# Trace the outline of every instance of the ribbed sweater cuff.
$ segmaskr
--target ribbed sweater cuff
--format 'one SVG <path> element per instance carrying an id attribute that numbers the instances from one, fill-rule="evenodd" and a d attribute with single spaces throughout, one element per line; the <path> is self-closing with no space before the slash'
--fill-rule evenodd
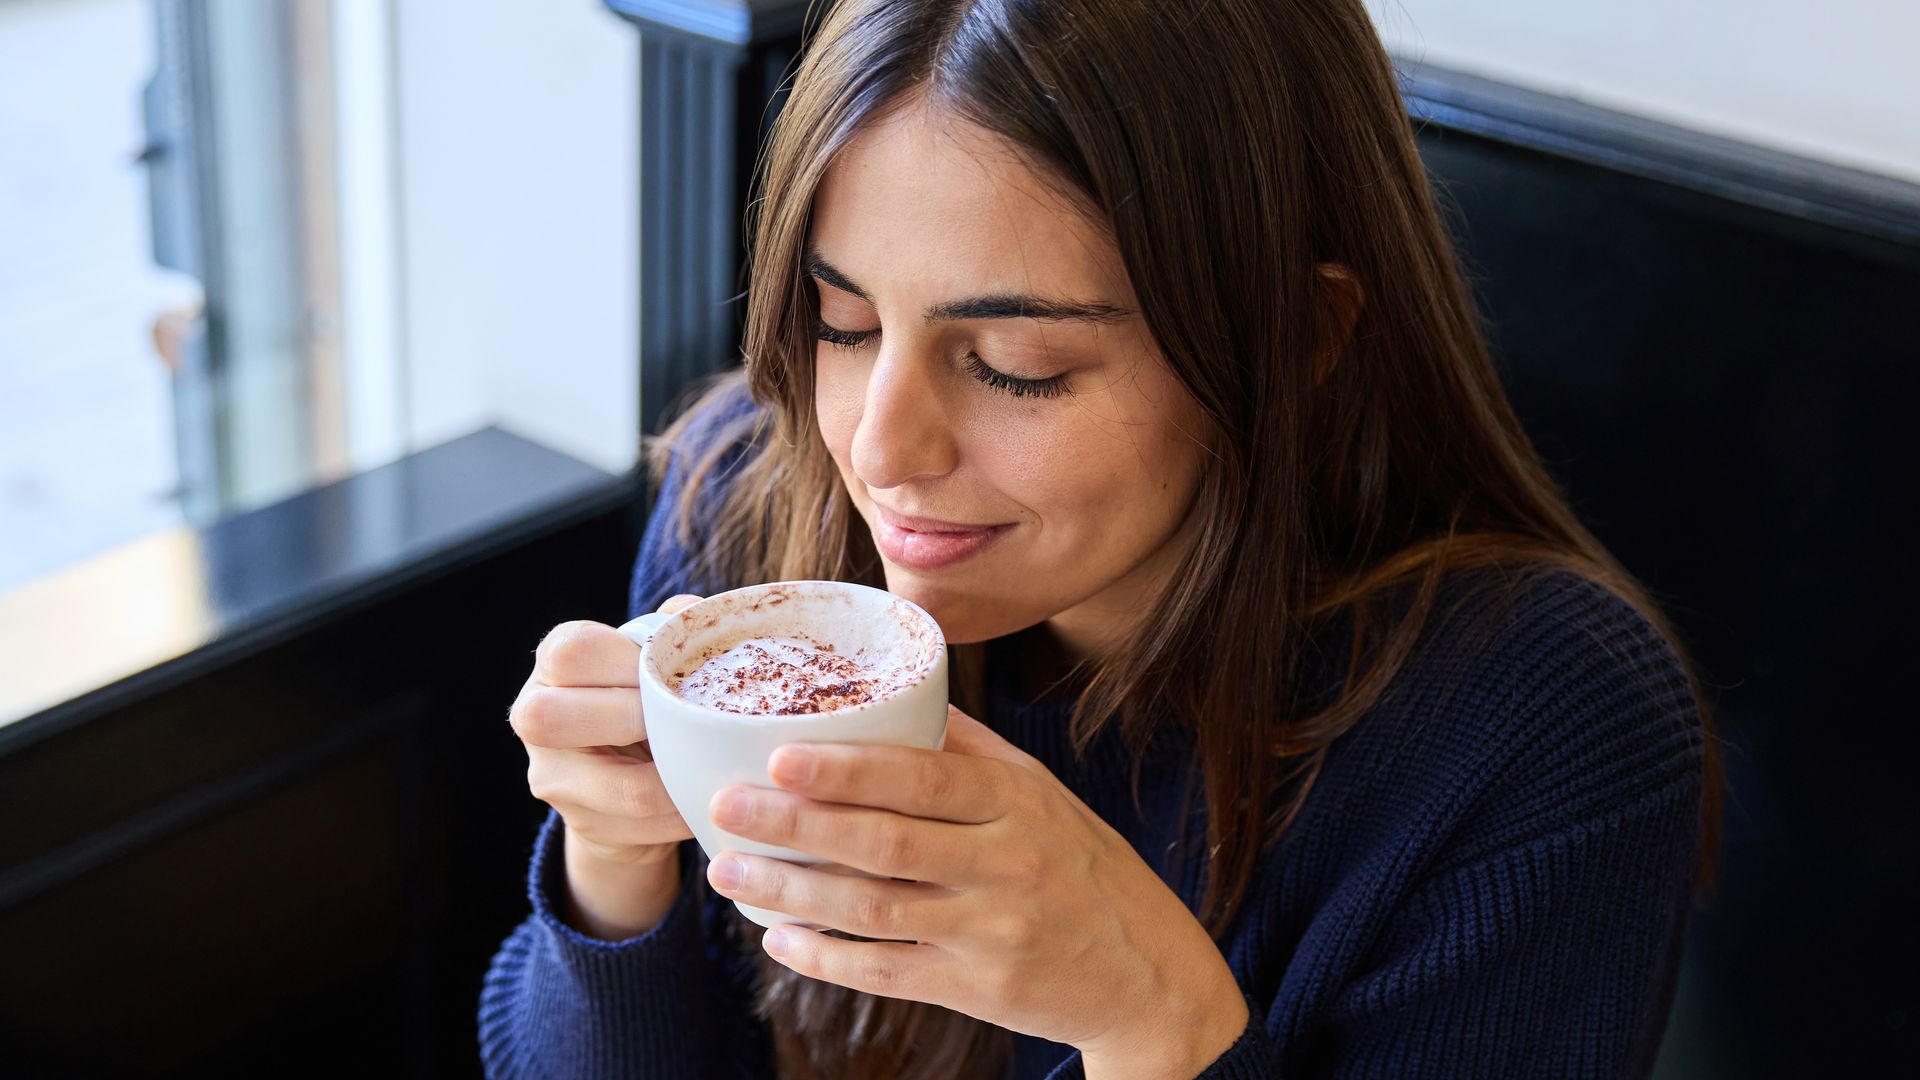
<path id="1" fill-rule="evenodd" d="M 1263 1025 L 1264 1009 L 1249 996 L 1247 1000 L 1249 1015 L 1247 1027 L 1236 1041 L 1197 1076 L 1194 1080 L 1277 1080 L 1281 1075 L 1279 1050 Z"/>
<path id="2" fill-rule="evenodd" d="M 533 915 L 517 929 L 495 960 L 482 997 L 480 1023 L 490 1077 L 548 1073 L 575 1076 L 691 1076 L 713 1062 L 699 1060 L 729 1007 L 717 965 L 710 962 L 700 924 L 699 897 L 704 869 L 690 840 L 680 852 L 682 879 L 679 894 L 660 923 L 646 934 L 614 943 L 589 937 L 560 921 L 552 898 L 563 886 L 562 824 L 557 814 L 550 814 L 536 840 L 528 881 Z"/>
<path id="3" fill-rule="evenodd" d="M 625 954 L 639 958 L 678 942 L 692 945 L 697 952 L 704 952 L 699 925 L 699 883 L 704 880 L 704 869 L 699 863 L 698 850 L 691 841 L 682 841 L 678 855 L 682 886 L 663 919 L 645 934 L 615 942 L 594 938 L 570 927 L 561 919 L 554 899 L 557 890 L 564 887 L 564 824 L 558 813 L 550 811 L 538 834 L 529 870 L 528 890 L 534 916 L 549 933 L 557 937 L 567 952 L 595 960 Z"/>
<path id="4" fill-rule="evenodd" d="M 1235 1042 L 1192 1080 L 1276 1080 L 1281 1076 L 1279 1055 L 1276 1047 L 1262 1025 L 1262 1008 L 1250 998 L 1246 998 L 1250 1017 L 1246 1028 Z M 1049 1073 L 1046 1080 L 1086 1080 L 1082 1055 L 1077 1049 Z"/>

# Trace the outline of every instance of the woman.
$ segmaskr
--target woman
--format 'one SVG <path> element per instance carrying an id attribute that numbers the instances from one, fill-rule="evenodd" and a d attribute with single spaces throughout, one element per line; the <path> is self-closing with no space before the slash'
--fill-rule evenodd
<path id="1" fill-rule="evenodd" d="M 1645 594 L 1570 514 L 1503 400 L 1429 195 L 1387 61 L 1357 0 L 856 0 L 833 9 L 809 47 L 763 164 L 742 374 L 716 385 L 655 447 L 664 485 L 635 569 L 633 611 L 761 580 L 827 577 L 883 585 L 930 610 L 955 648 L 957 709 L 944 752 L 784 746 L 769 763 L 779 788 L 721 792 L 711 810 L 734 834 L 786 845 L 882 875 L 858 879 L 731 853 L 706 865 L 645 755 L 632 644 L 603 625 L 568 623 L 546 638 L 511 720 L 529 749 L 531 790 L 554 808 L 534 850 L 531 916 L 501 948 L 483 991 L 480 1041 L 491 1074 L 843 1077 L 1623 1076 L 1649 1072 L 1672 992 L 1683 921 L 1712 820 L 1711 744 L 1684 660 Z M 789 911 L 846 932 L 764 931 L 733 911 L 732 898 Z"/>

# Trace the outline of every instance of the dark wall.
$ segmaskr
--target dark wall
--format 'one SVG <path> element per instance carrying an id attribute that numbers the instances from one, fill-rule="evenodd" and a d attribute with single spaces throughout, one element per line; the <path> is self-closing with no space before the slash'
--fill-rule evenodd
<path id="1" fill-rule="evenodd" d="M 1509 392 L 1526 426 L 1590 527 L 1659 594 L 1693 649 L 1717 703 L 1729 783 L 1721 883 L 1695 916 L 1663 1076 L 1762 1077 L 1911 1075 L 1920 1065 L 1920 959 L 1912 913 L 1920 910 L 1920 818 L 1909 774 L 1920 751 L 1910 684 L 1920 578 L 1909 552 L 1916 402 L 1920 402 L 1920 250 L 1553 156 L 1435 127 L 1422 136 L 1423 155 L 1458 212 L 1456 224 Z"/>
<path id="2" fill-rule="evenodd" d="M 474 1017 L 481 977 L 494 948 L 526 912 L 523 874 L 541 807 L 526 794 L 524 753 L 504 720 L 546 628 L 568 618 L 623 620 L 625 573 L 636 543 L 632 507 L 615 503 L 378 597 L 263 648 L 210 667 L 173 689 L 138 697 L 0 759 L 0 801 L 33 817 L 10 816 L 0 840 L 0 868 L 39 868 L 0 905 L 0 1074 L 23 1077 L 478 1075 Z"/>

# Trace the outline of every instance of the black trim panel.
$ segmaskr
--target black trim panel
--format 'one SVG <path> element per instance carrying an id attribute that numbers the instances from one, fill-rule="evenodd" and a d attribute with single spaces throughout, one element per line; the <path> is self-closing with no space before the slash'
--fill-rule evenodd
<path id="1" fill-rule="evenodd" d="M 1920 185 L 1714 136 L 1457 72 L 1406 61 L 1396 61 L 1409 114 L 1415 119 L 1548 154 L 1654 180 L 1905 245 L 1920 246 Z"/>

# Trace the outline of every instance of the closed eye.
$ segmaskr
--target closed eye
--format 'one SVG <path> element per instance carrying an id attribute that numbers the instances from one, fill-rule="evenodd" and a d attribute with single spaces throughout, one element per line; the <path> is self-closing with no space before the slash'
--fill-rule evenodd
<path id="1" fill-rule="evenodd" d="M 1066 375 L 1062 374 L 1040 379 L 1031 379 L 1010 375 L 991 367 L 976 353 L 969 352 L 962 363 L 970 376 L 989 387 L 1020 397 L 1054 398 L 1065 392 Z M 858 349 L 870 344 L 879 334 L 879 329 L 853 331 L 839 329 L 817 319 L 815 325 L 815 334 L 818 339 L 843 348 Z"/>
<path id="2" fill-rule="evenodd" d="M 820 320 L 816 320 L 815 331 L 817 339 L 846 348 L 858 348 L 871 342 L 878 334 L 878 329 L 855 331 L 844 330 L 833 327 Z"/>
<path id="3" fill-rule="evenodd" d="M 1006 374 L 991 367 L 975 353 L 969 353 L 964 362 L 969 374 L 977 380 L 991 387 L 1010 393 L 1016 397 L 1029 397 L 1054 398 L 1065 392 L 1066 375 L 1062 374 L 1042 379 L 1027 379 Z"/>

